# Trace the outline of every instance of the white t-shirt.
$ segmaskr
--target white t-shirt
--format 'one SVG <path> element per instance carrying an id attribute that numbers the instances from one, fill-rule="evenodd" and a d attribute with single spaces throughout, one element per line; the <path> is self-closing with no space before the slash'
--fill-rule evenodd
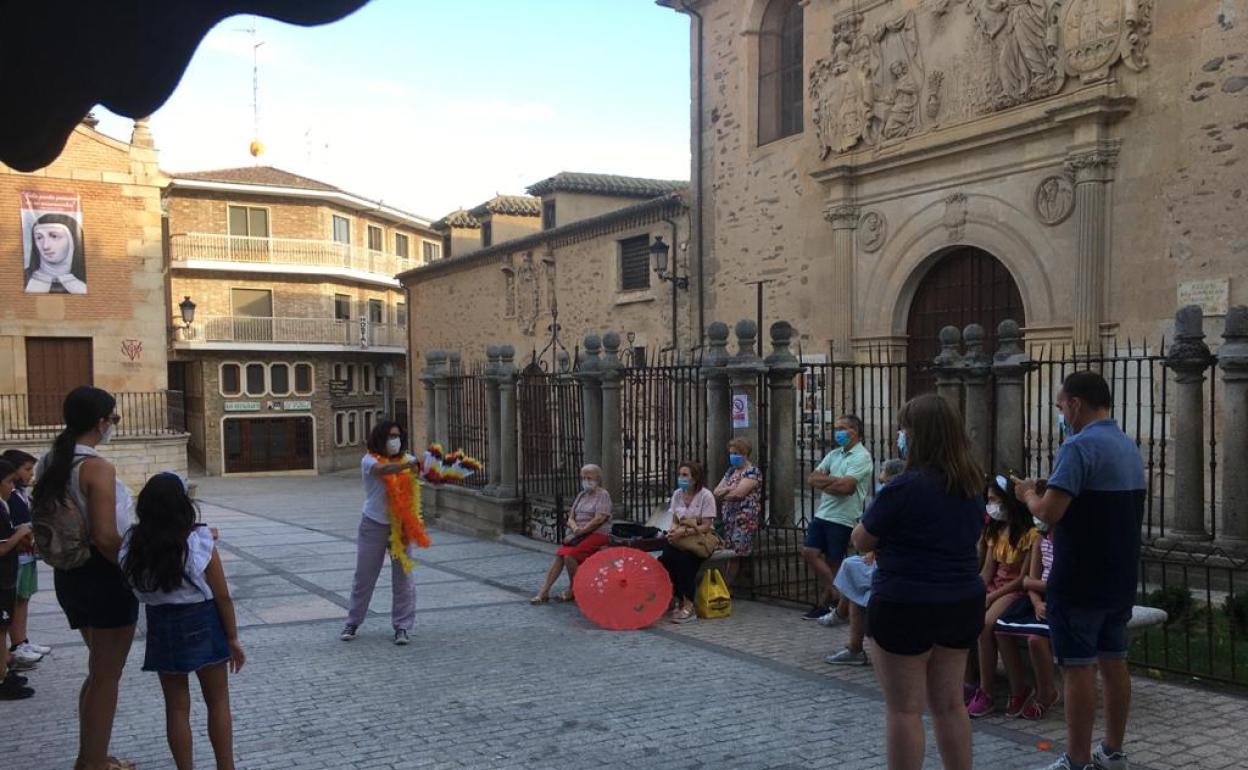
<path id="1" fill-rule="evenodd" d="M 206 581 L 205 572 L 211 560 L 215 545 L 210 529 L 205 526 L 197 526 L 187 535 L 187 555 L 183 571 L 183 583 L 172 592 L 145 592 L 134 589 L 135 596 L 142 602 L 151 605 L 194 604 L 214 599 L 213 594 Z M 124 564 L 128 555 L 131 538 L 131 531 L 127 530 L 119 551 L 119 562 Z"/>
<path id="2" fill-rule="evenodd" d="M 389 526 L 390 520 L 387 510 L 386 488 L 382 479 L 372 474 L 372 469 L 378 465 L 399 462 L 410 462 L 415 458 L 407 452 L 400 459 L 388 459 L 383 462 L 370 453 L 364 455 L 361 464 L 361 472 L 365 495 L 364 503 L 362 512 L 364 517 L 379 523 Z"/>

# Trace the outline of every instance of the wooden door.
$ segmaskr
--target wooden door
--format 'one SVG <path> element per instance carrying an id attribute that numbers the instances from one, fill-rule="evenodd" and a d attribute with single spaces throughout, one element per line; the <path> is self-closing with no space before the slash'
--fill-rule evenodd
<path id="1" fill-rule="evenodd" d="M 941 328 L 951 325 L 961 329 L 972 323 L 983 325 L 985 332 L 985 350 L 991 354 L 995 348 L 997 326 L 1002 320 L 1011 319 L 1025 326 L 1025 314 L 1020 292 L 1008 269 L 990 253 L 973 247 L 963 247 L 946 254 L 929 271 L 922 281 L 912 301 L 907 325 L 910 397 L 934 390 L 935 378 L 930 368 L 931 362 L 940 350 L 938 336 Z"/>
<path id="2" fill-rule="evenodd" d="M 224 429 L 224 469 L 226 473 L 249 473 L 314 469 L 315 465 L 313 451 L 313 423 L 311 417 L 247 418 L 225 420 Z"/>
<path id="3" fill-rule="evenodd" d="M 28 418 L 32 425 L 60 425 L 63 421 L 62 408 L 65 396 L 72 390 L 80 386 L 93 384 L 92 338 L 26 338 Z"/>

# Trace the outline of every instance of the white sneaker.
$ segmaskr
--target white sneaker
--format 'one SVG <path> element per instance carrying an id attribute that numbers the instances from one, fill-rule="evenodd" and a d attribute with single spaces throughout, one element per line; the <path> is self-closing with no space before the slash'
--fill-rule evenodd
<path id="1" fill-rule="evenodd" d="M 34 643 L 28 640 L 24 645 L 39 655 L 47 655 L 51 653 L 52 649 L 51 647 Z"/>
<path id="2" fill-rule="evenodd" d="M 834 627 L 848 622 L 849 618 L 839 616 L 835 608 L 829 612 L 816 620 L 821 626 L 828 627 Z"/>
<path id="3" fill-rule="evenodd" d="M 1126 754 L 1122 751 L 1111 753 L 1107 752 L 1103 743 L 1098 743 L 1092 753 L 1092 763 L 1099 770 L 1129 770 L 1129 765 Z"/>
<path id="4" fill-rule="evenodd" d="M 869 662 L 865 650 L 854 652 L 847 648 L 845 648 L 824 658 L 825 663 L 836 665 L 848 664 L 853 665 L 867 665 Z"/>
<path id="5" fill-rule="evenodd" d="M 22 665 L 38 663 L 42 659 L 43 655 L 38 653 L 31 649 L 28 644 L 22 644 L 15 650 L 11 651 L 11 655 L 13 660 Z"/>

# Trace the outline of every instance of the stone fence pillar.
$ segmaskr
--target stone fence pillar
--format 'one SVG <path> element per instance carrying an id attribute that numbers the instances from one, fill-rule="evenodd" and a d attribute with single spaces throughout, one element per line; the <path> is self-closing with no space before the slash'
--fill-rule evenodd
<path id="1" fill-rule="evenodd" d="M 962 362 L 961 373 L 965 391 L 964 424 L 972 446 L 973 455 L 980 468 L 987 472 L 991 470 L 991 419 L 988 388 L 992 359 L 984 349 L 984 329 L 978 324 L 970 324 L 962 331 L 966 349 Z"/>
<path id="2" fill-rule="evenodd" d="M 999 324 L 997 332 L 997 350 L 993 358 L 992 367 L 995 383 L 995 447 L 992 472 L 997 473 L 1007 470 L 1024 476 L 1028 470 L 1023 467 L 1025 460 L 1025 377 L 1031 366 L 1022 346 L 1022 334 L 1017 321 L 1006 319 Z"/>
<path id="3" fill-rule="evenodd" d="M 1232 546 L 1248 546 L 1248 474 L 1242 471 L 1243 459 L 1248 456 L 1248 306 L 1237 306 L 1230 309 L 1226 318 L 1222 345 L 1218 354 L 1224 380 L 1222 465 L 1223 469 L 1222 492 L 1222 505 L 1218 540 Z"/>
<path id="4" fill-rule="evenodd" d="M 584 338 L 585 356 L 581 361 L 574 377 L 579 381 L 582 403 L 582 447 L 583 463 L 588 464 L 601 465 L 602 453 L 602 394 L 599 378 L 601 343 L 599 336 L 595 334 L 589 334 Z"/>
<path id="5" fill-rule="evenodd" d="M 1166 366 L 1174 372 L 1176 396 L 1173 411 L 1173 436 L 1175 465 L 1174 515 L 1166 532 L 1166 536 L 1184 540 L 1196 540 L 1208 538 L 1204 522 L 1205 506 L 1205 478 L 1204 391 L 1205 373 L 1214 362 L 1204 339 L 1202 310 L 1197 306 L 1190 305 L 1179 309 L 1175 319 L 1175 341 L 1166 359 Z"/>
<path id="6" fill-rule="evenodd" d="M 764 466 L 765 460 L 759 451 L 761 445 L 760 420 L 764 412 L 760 407 L 760 399 L 763 393 L 760 387 L 761 375 L 765 374 L 766 368 L 761 358 L 757 355 L 758 331 L 756 321 L 745 319 L 740 321 L 734 326 L 739 348 L 728 366 L 730 390 L 732 402 L 732 435 L 749 441 L 759 465 Z M 724 463 L 718 475 L 707 475 L 708 486 L 716 484 L 726 469 L 726 442 L 717 446 L 711 446 L 708 458 L 718 456 L 724 458 Z M 769 469 L 763 467 L 764 473 Z"/>
<path id="7" fill-rule="evenodd" d="M 958 349 L 961 342 L 961 333 L 955 326 L 946 326 L 938 333 L 942 351 L 934 358 L 933 367 L 936 377 L 936 392 L 960 413 L 962 412 L 962 384 L 961 375 L 962 357 Z"/>
<path id="8" fill-rule="evenodd" d="M 501 346 L 491 344 L 487 349 L 487 366 L 485 370 L 487 419 L 487 460 L 486 464 L 487 482 L 481 493 L 488 496 L 496 496 L 501 483 L 501 467 L 500 458 L 502 445 L 500 403 L 500 386 L 499 379 L 501 359 Z"/>
<path id="9" fill-rule="evenodd" d="M 623 366 L 619 358 L 620 336 L 615 331 L 607 331 L 602 339 L 604 354 L 598 370 L 602 401 L 600 454 L 605 486 L 609 493 L 617 510 L 623 511 L 623 457 L 621 399 L 621 383 L 623 376 Z"/>
<path id="10" fill-rule="evenodd" d="M 438 411 L 437 407 L 436 384 L 439 373 L 446 360 L 445 352 L 433 348 L 425 353 L 425 366 L 422 371 L 420 377 L 424 390 L 424 444 L 427 445 L 438 442 L 440 438 L 437 434 Z"/>
<path id="11" fill-rule="evenodd" d="M 706 442 L 705 453 L 707 479 L 719 479 L 726 470 L 726 459 L 724 448 L 732 433 L 731 401 L 729 397 L 727 365 L 728 361 L 727 344 L 729 329 L 727 325 L 717 321 L 707 326 L 708 350 L 703 359 L 701 371 L 701 376 L 706 388 L 707 408 Z M 676 468 L 668 471 L 674 473 Z"/>
<path id="12" fill-rule="evenodd" d="M 797 464 L 795 376 L 801 371 L 801 364 L 791 350 L 791 340 L 795 331 L 788 322 L 780 321 L 771 325 L 770 334 L 773 351 L 765 360 L 767 368 L 769 415 L 768 423 L 770 459 L 765 480 L 768 485 L 768 496 L 770 513 L 769 522 L 774 525 L 791 526 L 794 522 L 795 496 Z"/>
<path id="13" fill-rule="evenodd" d="M 500 448 L 498 462 L 500 466 L 497 496 L 501 498 L 513 499 L 519 496 L 517 481 L 518 435 L 516 389 L 518 377 L 515 365 L 515 351 L 511 345 L 504 345 L 499 349 L 498 384 L 500 393 L 499 404 L 499 426 Z"/>

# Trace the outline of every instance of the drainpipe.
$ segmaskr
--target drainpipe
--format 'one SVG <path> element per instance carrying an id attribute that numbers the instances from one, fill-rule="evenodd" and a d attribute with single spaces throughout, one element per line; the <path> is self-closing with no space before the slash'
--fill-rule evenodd
<path id="1" fill-rule="evenodd" d="M 696 212 L 693 218 L 694 239 L 697 269 L 697 289 L 698 349 L 702 347 L 705 331 L 704 267 L 703 186 L 703 126 L 704 36 L 704 20 L 701 14 L 692 8 L 690 0 L 676 0 L 680 10 L 690 15 L 696 21 L 696 52 L 694 97 L 695 111 L 693 122 L 694 146 L 693 150 L 694 170 L 694 187 L 696 199 Z"/>
<path id="2" fill-rule="evenodd" d="M 671 314 L 671 342 L 669 350 L 676 350 L 678 346 L 678 324 L 677 320 L 679 283 L 675 278 L 678 273 L 676 260 L 679 252 L 678 226 L 676 222 L 669 218 L 662 219 L 671 229 L 672 259 L 670 264 L 673 278 L 672 285 Z"/>

